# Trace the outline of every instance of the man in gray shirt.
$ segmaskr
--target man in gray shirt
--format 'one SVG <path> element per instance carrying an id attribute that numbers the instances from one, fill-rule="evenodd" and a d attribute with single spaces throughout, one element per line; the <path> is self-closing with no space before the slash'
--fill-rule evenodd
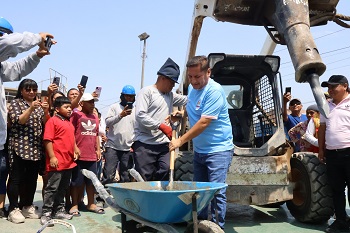
<path id="1" fill-rule="evenodd" d="M 10 23 L 5 18 L 0 18 L 0 111 L 1 115 L 0 120 L 0 191 L 0 216 L 4 215 L 4 206 L 5 194 L 3 190 L 6 185 L 7 174 L 5 164 L 3 160 L 8 157 L 4 146 L 6 142 L 7 126 L 7 110 L 4 86 L 3 87 L 3 82 L 18 81 L 33 71 L 39 63 L 42 57 L 49 54 L 48 50 L 45 47 L 45 41 L 47 36 L 53 38 L 52 34 L 44 33 L 35 34 L 30 32 L 18 33 L 13 33 L 13 29 Z M 18 53 L 21 53 L 29 50 L 38 45 L 39 47 L 36 53 L 31 54 L 24 58 L 15 62 L 6 62 L 7 59 L 11 57 L 16 57 Z M 15 218 L 17 216 L 11 216 Z"/>
<path id="2" fill-rule="evenodd" d="M 136 169 L 144 179 L 148 181 L 155 180 L 169 180 L 169 175 L 170 159 L 169 144 L 172 130 L 170 125 L 166 121 L 167 117 L 172 113 L 173 106 L 184 106 L 187 102 L 187 97 L 171 92 L 177 82 L 180 72 L 179 67 L 172 59 L 168 58 L 167 60 L 157 73 L 158 77 L 155 84 L 141 89 L 136 100 L 136 109 L 135 114 L 136 118 L 135 137 L 135 141 L 132 147 L 134 151 L 134 160 Z"/>
<path id="3" fill-rule="evenodd" d="M 120 97 L 120 101 L 111 105 L 106 118 L 106 125 L 109 129 L 107 135 L 106 150 L 104 154 L 105 160 L 103 171 L 102 183 L 106 184 L 114 182 L 114 178 L 116 174 L 116 170 L 119 162 L 120 182 L 130 182 L 128 170 L 131 168 L 131 147 L 134 138 L 135 116 L 133 109 L 134 108 L 133 104 L 135 101 L 135 89 L 130 84 L 123 87 Z"/>

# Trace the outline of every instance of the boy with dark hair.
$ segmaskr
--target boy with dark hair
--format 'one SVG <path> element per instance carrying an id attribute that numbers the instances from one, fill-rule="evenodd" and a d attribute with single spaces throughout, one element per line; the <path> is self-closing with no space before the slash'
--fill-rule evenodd
<path id="1" fill-rule="evenodd" d="M 70 119 L 75 129 L 76 144 L 80 151 L 80 156 L 77 161 L 77 167 L 73 169 L 71 186 L 72 206 L 69 213 L 75 216 L 81 216 L 78 207 L 78 203 L 80 200 L 79 195 L 82 195 L 84 186 L 83 185 L 85 182 L 88 201 L 87 208 L 89 211 L 104 215 L 104 209 L 96 206 L 94 198 L 95 189 L 90 179 L 84 177 L 81 171 L 82 169 L 86 169 L 97 174 L 97 161 L 101 160 L 100 141 L 98 136 L 99 130 L 99 122 L 98 117 L 93 114 L 93 111 L 95 107 L 94 98 L 90 93 L 84 93 L 80 101 L 81 111 L 74 111 Z"/>
<path id="2" fill-rule="evenodd" d="M 72 171 L 72 170 L 76 165 L 75 161 L 78 157 L 79 151 L 76 147 L 74 133 L 74 127 L 69 120 L 72 112 L 71 103 L 68 98 L 64 96 L 59 96 L 54 103 L 55 115 L 49 119 L 45 126 L 44 138 L 43 138 L 46 151 L 46 170 L 48 173 L 48 183 L 44 192 L 44 203 L 42 209 L 42 216 L 39 222 L 43 225 L 45 224 L 53 218 L 62 219 L 72 219 L 72 215 L 66 213 L 64 199 L 66 192 L 69 187 Z"/>

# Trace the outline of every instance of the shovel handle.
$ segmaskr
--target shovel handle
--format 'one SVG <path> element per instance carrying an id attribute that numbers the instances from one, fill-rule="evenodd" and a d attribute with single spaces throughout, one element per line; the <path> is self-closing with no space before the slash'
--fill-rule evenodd
<path id="1" fill-rule="evenodd" d="M 175 156 L 175 150 L 172 150 L 170 153 L 170 170 L 174 170 Z M 173 130 L 172 133 L 172 140 L 175 140 L 176 134 L 176 130 Z"/>

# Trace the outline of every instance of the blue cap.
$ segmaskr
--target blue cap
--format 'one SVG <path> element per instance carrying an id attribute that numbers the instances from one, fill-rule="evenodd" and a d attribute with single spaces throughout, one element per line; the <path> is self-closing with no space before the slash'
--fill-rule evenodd
<path id="1" fill-rule="evenodd" d="M 180 75 L 180 70 L 178 65 L 170 58 L 167 59 L 167 60 L 160 69 L 157 73 L 157 75 L 161 75 L 171 79 L 172 80 L 177 83 L 179 75 Z"/>

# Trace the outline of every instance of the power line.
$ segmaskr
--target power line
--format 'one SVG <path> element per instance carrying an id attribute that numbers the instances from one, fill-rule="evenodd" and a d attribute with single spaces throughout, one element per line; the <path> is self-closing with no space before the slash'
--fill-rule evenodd
<path id="1" fill-rule="evenodd" d="M 334 52 L 339 51 L 350 48 L 350 46 L 345 46 L 347 47 L 343 47 L 338 49 L 331 50 L 320 54 L 321 55 L 330 53 Z M 322 56 L 322 58 L 330 57 L 336 55 L 348 52 L 349 51 L 344 51 L 346 52 L 337 53 L 332 55 L 326 56 Z M 290 59 L 290 61 L 282 63 L 281 62 L 281 66 L 287 64 L 291 63 L 292 62 Z"/>
<path id="2" fill-rule="evenodd" d="M 346 29 L 342 29 L 340 30 L 326 34 L 316 38 L 313 40 L 316 40 L 327 36 L 332 35 L 336 33 L 338 33 L 345 30 Z M 281 52 L 282 51 L 287 50 L 286 46 L 285 48 L 275 51 L 275 53 Z"/>
<path id="3" fill-rule="evenodd" d="M 333 52 L 341 50 L 350 48 L 350 46 L 346 46 L 348 47 L 345 47 L 333 50 L 319 54 L 321 55 Z"/>

